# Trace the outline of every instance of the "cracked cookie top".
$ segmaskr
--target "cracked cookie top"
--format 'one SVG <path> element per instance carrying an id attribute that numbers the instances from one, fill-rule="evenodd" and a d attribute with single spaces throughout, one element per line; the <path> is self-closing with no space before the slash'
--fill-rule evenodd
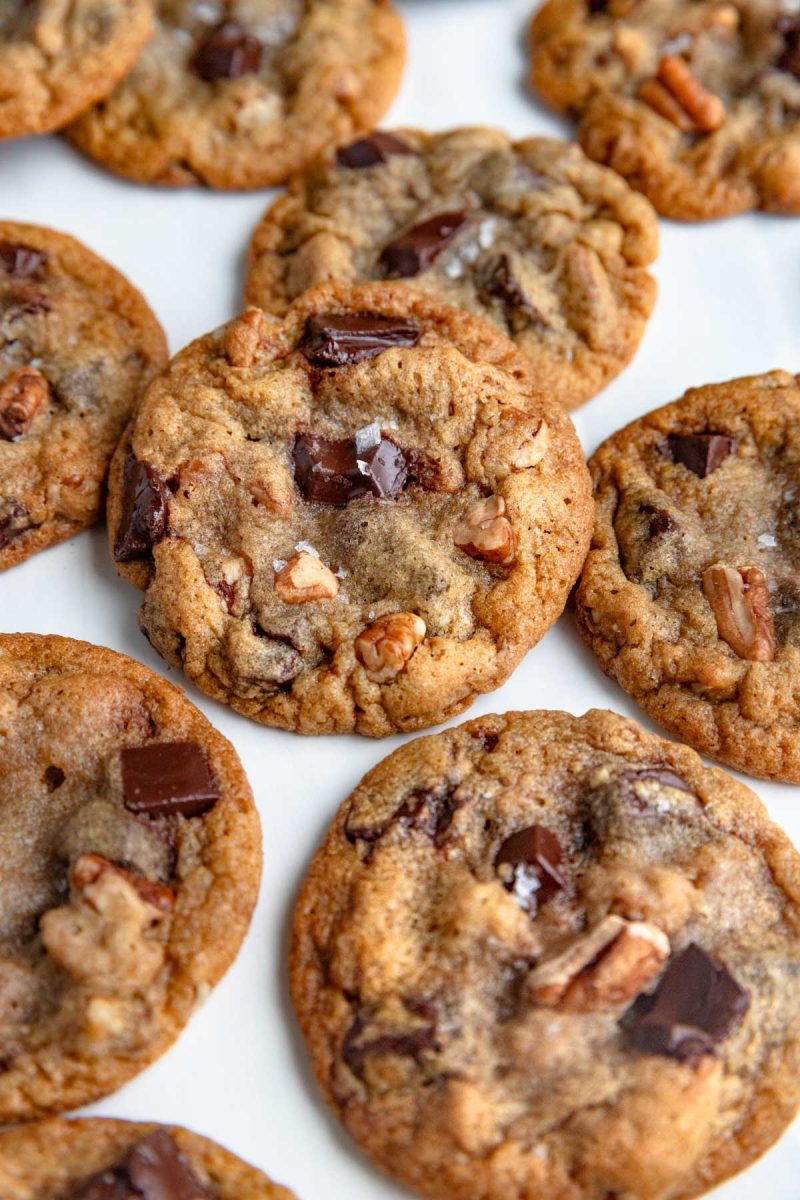
<path id="1" fill-rule="evenodd" d="M 0 570 L 19 562 L 45 547 L 75 534 L 98 519 L 109 461 L 139 393 L 168 357 L 163 332 L 140 293 L 115 270 L 70 237 L 40 227 L 0 222 Z"/>
<path id="2" fill-rule="evenodd" d="M 191 1014 L 230 965 L 244 936 L 257 895 L 261 857 L 259 824 L 245 775 L 233 749 L 177 689 L 123 655 L 67 639 L 29 635 L 0 635 L 0 898 L 0 1124 L 79 1106 L 116 1089 L 168 1048 Z"/>
<path id="3" fill-rule="evenodd" d="M 405 55 L 404 28 L 389 0 L 158 0 L 156 33 L 133 69 L 107 100 L 88 112 L 69 130 L 70 139 L 83 151 L 117 174 L 142 182 L 178 186 L 202 184 L 216 188 L 260 188 L 281 183 L 329 143 L 343 142 L 375 123 L 387 109 L 399 85 Z"/>
<path id="4" fill-rule="evenodd" d="M 0 139 L 55 130 L 75 119 L 89 106 L 103 99 L 134 64 L 138 55 L 153 30 L 153 0 L 80 0 L 66 5 L 62 0 L 4 0 L 0 13 Z"/>
<path id="5" fill-rule="evenodd" d="M 778 1136 L 797 1111 L 800 1040 L 800 858 L 751 792 L 683 746 L 667 743 L 609 712 L 593 711 L 580 718 L 550 711 L 489 716 L 405 745 L 373 769 L 341 808 L 312 865 L 295 910 L 290 969 L 293 1002 L 323 1093 L 352 1136 L 380 1167 L 433 1200 L 537 1195 L 592 1200 L 625 1195 L 650 1200 L 698 1194 L 755 1160 Z"/>
<path id="6" fill-rule="evenodd" d="M 576 596 L 579 626 L 605 671 L 620 683 L 661 725 L 702 752 L 754 775 L 800 783 L 800 601 L 797 529 L 800 518 L 800 389 L 794 376 L 779 372 L 692 389 L 680 400 L 639 419 L 607 440 L 591 459 L 596 501 L 595 535 Z"/>
<path id="7" fill-rule="evenodd" d="M 575 114 L 580 120 L 579 140 L 589 156 L 614 168 L 648 196 L 662 215 L 691 220 L 723 216 L 753 208 L 800 213 L 800 18 L 777 0 L 578 0 L 549 0 L 532 21 L 531 84 L 555 108 Z"/>
<path id="8" fill-rule="evenodd" d="M 586 550 L 592 515 L 588 474 L 572 423 L 558 406 L 542 400 L 525 360 L 493 326 L 398 285 L 382 284 L 358 287 L 322 286 L 297 300 L 281 323 L 254 309 L 185 349 L 150 387 L 117 453 L 110 478 L 109 532 L 119 571 L 146 591 L 138 620 L 153 646 L 204 690 L 258 721 L 306 733 L 355 731 L 376 736 L 437 723 L 467 707 L 476 694 L 498 686 L 562 611 Z"/>
<path id="9" fill-rule="evenodd" d="M 67 1120 L 55 1118 L 30 1124 L 0 1134 L 0 1192 L 5 1200 L 293 1200 L 293 1193 L 273 1183 L 262 1173 L 210 1140 L 182 1128 L 104 1119 Z"/>
<path id="10" fill-rule="evenodd" d="M 467 127 L 435 135 L 407 129 L 391 133 L 377 131 L 321 161 L 291 182 L 287 193 L 270 208 L 252 238 L 246 300 L 279 315 L 309 286 L 328 280 L 397 279 L 490 319 L 512 338 L 530 361 L 541 389 L 572 409 L 594 395 L 628 363 L 636 349 L 655 300 L 655 283 L 646 269 L 656 256 L 658 236 L 655 214 L 617 175 L 590 162 L 577 146 L 542 137 L 513 142 L 501 130 Z"/>

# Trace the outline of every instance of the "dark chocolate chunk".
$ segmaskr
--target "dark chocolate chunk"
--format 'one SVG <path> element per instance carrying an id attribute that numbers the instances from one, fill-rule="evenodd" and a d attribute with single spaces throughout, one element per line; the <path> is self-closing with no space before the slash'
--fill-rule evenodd
<path id="1" fill-rule="evenodd" d="M 124 469 L 121 518 L 114 546 L 114 557 L 117 562 L 127 562 L 147 557 L 153 546 L 163 535 L 167 529 L 169 492 L 166 482 L 150 464 L 129 455 L 125 462 Z"/>
<path id="2" fill-rule="evenodd" d="M 495 858 L 495 866 L 499 869 L 506 889 L 514 894 L 521 906 L 533 915 L 539 907 L 554 898 L 558 893 L 567 889 L 568 885 L 562 848 L 558 839 L 548 828 L 535 824 L 512 834 L 504 840 Z"/>
<path id="3" fill-rule="evenodd" d="M 655 764 L 657 765 L 626 768 L 621 772 L 619 778 L 630 783 L 654 781 L 664 786 L 676 789 L 687 793 L 692 794 L 692 789 L 683 778 L 667 766 Z"/>
<path id="4" fill-rule="evenodd" d="M 321 368 L 335 368 L 351 365 L 374 358 L 392 347 L 414 347 L 422 334 L 421 327 L 413 321 L 365 314 L 323 314 L 308 317 L 303 337 L 297 348 L 311 365 Z"/>
<path id="5" fill-rule="evenodd" d="M 210 1200 L 210 1193 L 195 1173 L 167 1130 L 158 1129 L 131 1148 L 121 1163 L 93 1176 L 70 1195 L 70 1200 Z"/>
<path id="6" fill-rule="evenodd" d="M 124 1170 L 117 1168 L 112 1168 L 91 1177 L 68 1194 L 68 1200 L 142 1200 L 141 1194 L 134 1190 Z"/>
<path id="7" fill-rule="evenodd" d="M 18 244 L 5 240 L 0 240 L 0 267 L 15 280 L 39 279 L 43 277 L 46 266 L 50 257 L 44 252 L 23 244 Z"/>
<path id="8" fill-rule="evenodd" d="M 671 515 L 663 509 L 649 504 L 642 504 L 640 511 L 648 520 L 648 534 L 650 538 L 656 538 L 673 531 L 677 528 L 677 524 Z"/>
<path id="9" fill-rule="evenodd" d="M 467 215 L 461 210 L 439 214 L 413 227 L 385 246 L 379 258 L 379 265 L 384 278 L 406 278 L 415 276 L 430 267 L 468 221 Z"/>
<path id="10" fill-rule="evenodd" d="M 201 815 L 213 808 L 219 798 L 219 788 L 212 774 L 204 752 L 197 744 L 189 742 L 153 743 L 139 747 L 122 749 L 120 753 L 121 772 L 124 804 L 127 809 L 137 815 L 149 817 L 179 815 L 190 817 Z"/>
<path id="11" fill-rule="evenodd" d="M 309 501 L 343 508 L 350 501 L 370 494 L 380 498 L 396 497 L 410 481 L 405 454 L 392 440 L 378 435 L 371 444 L 364 445 L 356 439 L 330 440 L 312 435 L 297 435 L 293 449 L 296 481 L 304 497 Z"/>
<path id="12" fill-rule="evenodd" d="M 682 952 L 672 958 L 655 991 L 639 996 L 623 1019 L 630 1043 L 643 1052 L 667 1055 L 682 1061 L 713 1053 L 715 1045 L 723 1041 L 737 1029 L 750 1005 L 749 995 L 736 981 L 721 960 L 692 943 Z"/>
<path id="13" fill-rule="evenodd" d="M 484 298 L 488 297 L 499 301 L 509 319 L 515 314 L 521 314 L 529 321 L 536 321 L 541 324 L 547 324 L 539 310 L 531 303 L 514 271 L 511 259 L 508 254 L 501 254 L 498 258 L 490 262 L 478 281 L 479 291 Z"/>
<path id="14" fill-rule="evenodd" d="M 345 835 L 352 844 L 360 840 L 372 846 L 380 840 L 389 829 L 398 822 L 405 827 L 420 830 L 433 841 L 437 848 L 441 848 L 446 842 L 454 814 L 463 802 L 455 796 L 455 788 L 446 783 L 435 789 L 419 789 L 412 791 L 390 817 L 373 825 L 358 825 L 349 813 L 345 823 Z"/>
<path id="15" fill-rule="evenodd" d="M 424 1050 L 436 1051 L 439 1047 L 437 1039 L 438 1027 L 437 1014 L 433 1005 L 425 1001 L 404 999 L 403 1004 L 409 1014 L 409 1027 L 401 1031 L 385 1031 L 363 1011 L 357 1015 L 345 1036 L 342 1053 L 345 1062 L 356 1075 L 361 1076 L 366 1057 L 390 1055 L 413 1058 L 417 1061 Z"/>
<path id="16" fill-rule="evenodd" d="M 783 47 L 775 65 L 780 70 L 791 74 L 800 80 L 800 18 L 788 13 L 779 17 L 776 26 L 783 40 Z"/>
<path id="17" fill-rule="evenodd" d="M 20 536 L 33 527 L 30 521 L 30 514 L 25 506 L 16 501 L 11 501 L 7 508 L 6 516 L 0 517 L 0 550 L 4 549 Z"/>
<path id="18" fill-rule="evenodd" d="M 259 40 L 248 34 L 237 20 L 225 20 L 210 31 L 198 46 L 191 61 L 191 70 L 207 83 L 221 79 L 235 79 L 259 71 L 263 53 L 263 45 Z"/>
<path id="19" fill-rule="evenodd" d="M 375 131 L 369 135 L 337 150 L 336 158 L 339 165 L 351 169 L 361 169 L 387 162 L 392 156 L 410 156 L 416 153 L 409 145 L 391 133 Z"/>
<path id="20" fill-rule="evenodd" d="M 719 467 L 735 448 L 735 439 L 727 435 L 709 432 L 693 434 L 671 434 L 666 437 L 668 452 L 674 462 L 684 466 L 700 478 L 705 478 Z"/>

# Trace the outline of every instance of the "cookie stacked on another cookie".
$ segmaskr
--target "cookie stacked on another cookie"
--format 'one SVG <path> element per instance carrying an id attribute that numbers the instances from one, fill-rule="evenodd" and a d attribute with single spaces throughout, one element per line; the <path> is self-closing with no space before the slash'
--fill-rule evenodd
<path id="1" fill-rule="evenodd" d="M 477 127 L 430 134 L 412 130 L 376 132 L 326 157 L 290 183 L 288 192 L 270 208 L 252 238 L 246 300 L 280 316 L 307 287 L 331 280 L 395 279 L 490 319 L 514 340 L 531 362 L 539 388 L 571 410 L 592 396 L 624 368 L 636 350 L 655 300 L 655 282 L 647 270 L 658 252 L 657 222 L 651 207 L 615 174 L 590 162 L 577 146 L 542 137 L 513 142 L 502 131 Z"/>
<path id="2" fill-rule="evenodd" d="M 290 968 L 292 999 L 321 1090 L 351 1135 L 379 1166 L 432 1200 L 517 1196 L 602 1200 L 615 1195 L 650 1200 L 696 1196 L 752 1162 L 783 1132 L 800 1102 L 800 857 L 749 790 L 684 747 L 661 740 L 609 712 L 593 711 L 580 718 L 550 711 L 489 716 L 404 746 L 373 769 L 341 808 L 311 868 L 295 910 Z"/>
<path id="3" fill-rule="evenodd" d="M 758 207 L 777 212 L 800 213 L 800 19 L 777 0 L 734 4 L 713 0 L 549 0 L 534 18 L 531 30 L 531 82 L 535 90 L 557 109 L 580 119 L 579 138 L 589 156 L 614 168 L 648 196 L 662 215 L 689 220 L 719 217 Z"/>
<path id="4" fill-rule="evenodd" d="M 235 957 L 257 900 L 261 856 L 259 824 L 248 783 L 234 750 L 177 689 L 138 663 L 107 650 L 59 637 L 0 635 L 0 1004 L 0 1124 L 77 1107 L 114 1090 L 165 1051 Z M 8 1166 L 0 1148 L 0 1195 Z"/>

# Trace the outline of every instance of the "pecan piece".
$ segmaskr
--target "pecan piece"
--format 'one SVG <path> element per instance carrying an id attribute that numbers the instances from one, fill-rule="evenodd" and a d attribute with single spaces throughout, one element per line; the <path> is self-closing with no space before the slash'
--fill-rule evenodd
<path id="1" fill-rule="evenodd" d="M 169 912 L 173 908 L 175 900 L 174 892 L 167 886 L 153 881 L 98 854 L 82 854 L 73 865 L 70 875 L 70 881 L 77 890 L 82 892 L 96 882 L 107 871 L 115 872 L 126 880 L 134 889 L 142 900 L 163 912 Z"/>
<path id="2" fill-rule="evenodd" d="M 685 60 L 672 54 L 661 58 L 655 78 L 644 83 L 639 92 L 639 98 L 685 133 L 707 133 L 716 131 L 724 123 L 726 115 L 724 105 L 720 99 L 705 88 L 693 73 Z"/>
<path id="3" fill-rule="evenodd" d="M 399 612 L 378 619 L 359 633 L 355 640 L 355 654 L 364 667 L 369 678 L 378 683 L 386 682 L 400 673 L 424 639 L 426 631 L 425 622 L 415 614 L 407 612 Z"/>
<path id="4" fill-rule="evenodd" d="M 13 441 L 27 434 L 36 416 L 46 407 L 50 393 L 50 385 L 44 376 L 36 368 L 26 367 L 12 372 L 0 388 L 0 438 Z"/>
<path id="5" fill-rule="evenodd" d="M 291 558 L 277 573 L 275 579 L 275 592 L 285 603 L 294 604 L 333 599 L 339 591 L 339 581 L 331 570 L 312 554 L 302 551 Z"/>
<path id="6" fill-rule="evenodd" d="M 574 1012 L 586 1012 L 604 1009 L 627 1003 L 641 992 L 644 986 L 660 969 L 670 952 L 669 938 L 657 927 L 647 922 L 631 922 L 612 913 L 562 953 L 536 967 L 528 977 L 528 992 L 537 1004 Z"/>
<path id="7" fill-rule="evenodd" d="M 455 527 L 453 535 L 454 545 L 465 553 L 474 558 L 505 566 L 511 565 L 515 559 L 516 541 L 513 529 L 505 514 L 506 506 L 503 498 L 496 495 L 478 501 L 471 505 L 464 517 Z"/>
<path id="8" fill-rule="evenodd" d="M 257 359 L 260 348 L 267 331 L 267 321 L 262 311 L 256 308 L 250 308 L 228 324 L 224 333 L 223 344 L 224 353 L 231 366 L 241 368 L 253 366 Z"/>
<path id="9" fill-rule="evenodd" d="M 704 571 L 702 578 L 703 591 L 714 613 L 719 635 L 741 659 L 764 662 L 771 661 L 775 653 L 775 640 L 773 620 L 769 607 L 769 593 L 764 573 L 759 568 L 750 567 L 737 570 L 717 562 Z"/>

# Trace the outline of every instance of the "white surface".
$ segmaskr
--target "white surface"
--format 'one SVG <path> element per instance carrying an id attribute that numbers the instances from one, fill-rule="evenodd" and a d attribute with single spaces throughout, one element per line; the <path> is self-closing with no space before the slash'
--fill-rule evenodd
<path id="1" fill-rule="evenodd" d="M 263 729 L 188 689 L 193 699 L 235 744 L 252 781 L 264 828 L 265 866 L 260 906 L 238 962 L 170 1052 L 121 1091 L 93 1109 L 98 1114 L 181 1123 L 212 1137 L 295 1189 L 302 1200 L 386 1200 L 408 1194 L 373 1171 L 326 1112 L 315 1090 L 288 1006 L 283 967 L 290 906 L 309 859 L 337 805 L 366 770 L 398 744 L 349 738 L 301 739 Z M 800 328 L 800 222 L 757 215 L 694 228 L 662 224 L 659 303 L 638 357 L 622 378 L 577 414 L 576 423 L 587 453 L 622 423 L 680 395 L 685 387 L 777 367 L 799 369 L 797 339 Z M 147 190 L 115 180 L 82 160 L 57 138 L 0 145 L 0 216 L 48 224 L 76 235 L 126 273 L 143 290 L 167 329 L 172 351 L 235 314 L 240 293 L 244 250 L 252 228 L 271 197 L 264 193 L 241 195 Z M 566 130 L 525 94 L 523 36 L 531 0 L 404 0 L 409 36 L 409 63 L 401 95 L 384 123 L 442 127 L 462 123 L 501 124 L 517 135 Z M 67 634 L 125 651 L 161 673 L 167 670 L 136 628 L 137 592 L 115 576 L 100 529 L 92 531 L 0 576 L 0 628 Z M 468 716 L 514 708 L 559 707 L 578 713 L 597 704 L 647 721 L 620 689 L 603 678 L 591 655 L 580 645 L 569 614 L 547 635 L 503 689 L 476 702 Z M 720 1200 L 745 1200 L 760 1193 L 774 1200 L 797 1200 L 800 1162 L 800 1126 L 795 1125 L 783 1142 L 754 1168 L 719 1191 Z M 776 820 L 800 843 L 800 799 L 793 787 L 753 783 Z"/>

